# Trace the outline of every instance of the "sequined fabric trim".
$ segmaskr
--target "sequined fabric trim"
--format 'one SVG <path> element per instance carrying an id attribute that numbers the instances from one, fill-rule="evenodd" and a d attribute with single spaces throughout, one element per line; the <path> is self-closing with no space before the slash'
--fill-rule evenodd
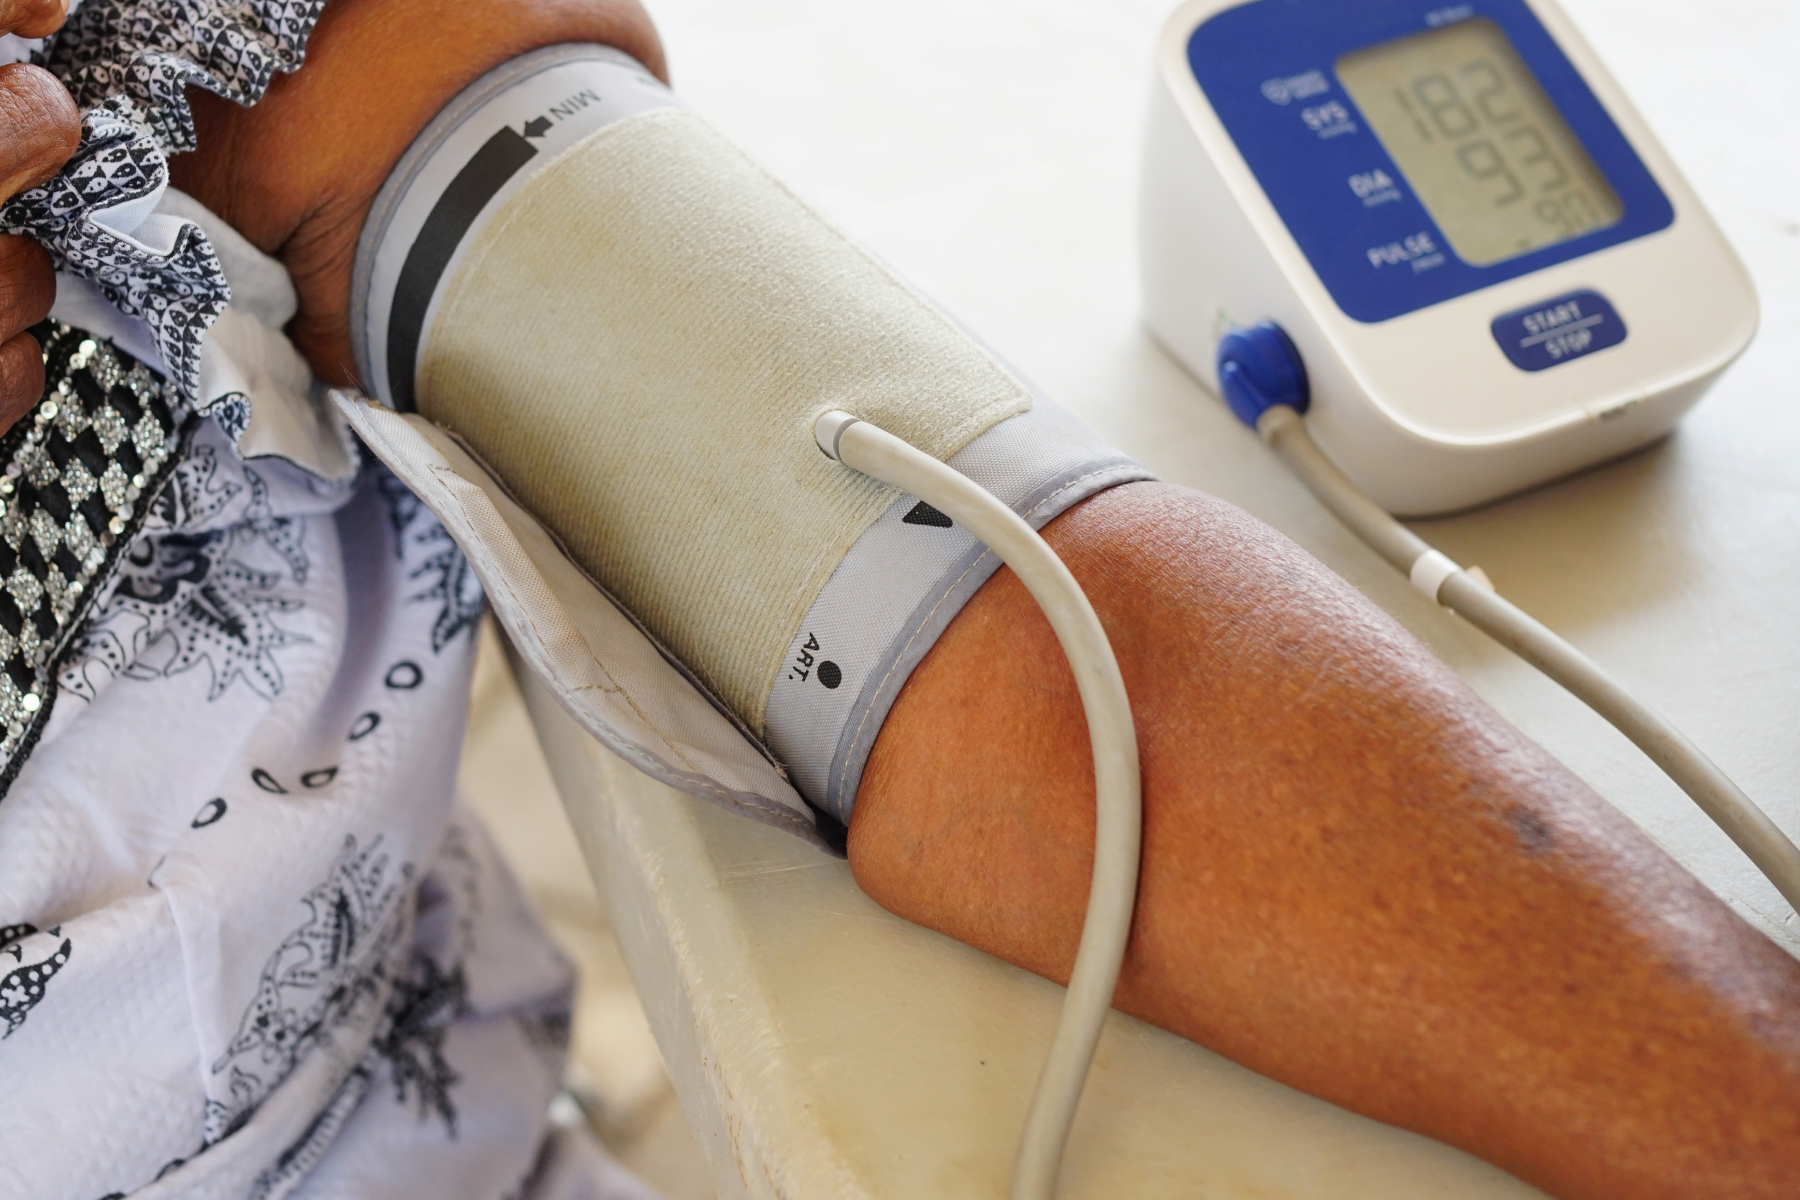
<path id="1" fill-rule="evenodd" d="M 115 309 L 145 321 L 158 350 L 187 397 L 197 396 L 202 338 L 228 302 L 229 288 L 209 241 L 197 226 L 184 226 L 167 256 L 119 234 L 98 220 L 107 209 L 152 195 L 168 178 L 163 153 L 137 124 L 129 100 L 117 98 L 84 113 L 80 145 L 58 175 L 42 185 L 20 193 L 0 207 L 0 233 L 30 236 L 46 248 L 58 268 L 93 281 Z"/>
<path id="2" fill-rule="evenodd" d="M 177 464 L 182 436 L 179 399 L 168 380 L 109 343 L 65 323 L 50 321 L 31 329 L 43 351 L 47 384 L 39 405 L 0 438 L 0 762 L 0 790 L 9 787 L 50 714 L 56 670 L 95 597 L 143 523 L 151 500 Z"/>

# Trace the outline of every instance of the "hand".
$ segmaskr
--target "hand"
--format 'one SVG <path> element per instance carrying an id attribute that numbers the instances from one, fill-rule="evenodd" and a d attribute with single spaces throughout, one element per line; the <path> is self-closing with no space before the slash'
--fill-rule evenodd
<path id="1" fill-rule="evenodd" d="M 51 179 L 76 148 L 80 138 L 80 117 L 75 103 L 61 83 L 44 70 L 24 63 L 0 67 L 0 201 Z M 0 236 L 0 432 L 8 428 L 37 403 L 44 386 L 42 355 L 35 339 L 24 331 L 47 316 L 55 297 L 55 279 L 49 255 L 36 242 L 21 236 Z M 60 27 L 66 10 L 65 0 L 0 0 L 0 32 L 29 37 L 43 37 Z"/>
<path id="2" fill-rule="evenodd" d="M 0 0 L 0 34 L 15 34 L 22 38 L 41 38 L 55 32 L 61 27 L 67 14 L 68 0 Z"/>

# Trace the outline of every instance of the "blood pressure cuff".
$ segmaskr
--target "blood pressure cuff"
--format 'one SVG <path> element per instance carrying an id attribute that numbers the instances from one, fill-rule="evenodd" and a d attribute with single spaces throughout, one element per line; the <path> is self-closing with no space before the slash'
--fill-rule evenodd
<path id="1" fill-rule="evenodd" d="M 362 377 L 383 407 L 341 400 L 363 438 L 440 517 L 468 554 L 519 654 L 579 721 L 633 763 L 674 784 L 807 834 L 847 823 L 869 747 L 907 674 L 998 561 L 942 515 L 821 455 L 811 433 L 820 412 L 846 408 L 965 471 L 1040 526 L 1083 497 L 1149 473 L 1041 398 L 956 324 L 763 172 L 624 54 L 594 46 L 555 46 L 507 63 L 466 90 L 421 134 L 378 197 L 360 243 L 353 292 L 353 340 Z"/>

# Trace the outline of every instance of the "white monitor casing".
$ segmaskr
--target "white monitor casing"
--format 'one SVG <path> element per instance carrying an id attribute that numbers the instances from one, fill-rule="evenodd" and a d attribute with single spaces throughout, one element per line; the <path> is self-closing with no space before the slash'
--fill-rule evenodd
<path id="1" fill-rule="evenodd" d="M 1748 273 L 1677 168 L 1566 16 L 1546 0 L 1530 5 L 1622 131 L 1673 206 L 1674 221 L 1663 230 L 1386 320 L 1368 323 L 1348 317 L 1322 283 L 1196 81 L 1188 59 L 1189 40 L 1202 22 L 1242 0 L 1192 0 L 1175 11 L 1160 37 L 1142 167 L 1139 236 L 1146 323 L 1155 337 L 1216 395 L 1216 344 L 1228 329 L 1271 318 L 1285 329 L 1304 357 L 1313 390 L 1308 422 L 1315 438 L 1347 474 L 1385 508 L 1399 515 L 1428 515 L 1468 508 L 1637 449 L 1663 436 L 1748 344 L 1757 326 L 1757 303 Z M 1508 360 L 1489 329 L 1496 316 L 1586 288 L 1609 297 L 1630 332 L 1624 343 L 1545 370 L 1524 372 Z"/>

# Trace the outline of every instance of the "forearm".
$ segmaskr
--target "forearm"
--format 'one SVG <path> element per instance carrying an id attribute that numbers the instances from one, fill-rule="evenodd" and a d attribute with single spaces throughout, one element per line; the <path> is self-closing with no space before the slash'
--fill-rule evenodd
<path id="1" fill-rule="evenodd" d="M 1567 1198 L 1782 1195 L 1800 1161 L 1800 970 L 1549 756 L 1504 723 L 1410 636 L 1297 548 L 1227 505 L 1178 489 L 1139 484 L 1100 495 L 1046 530 L 1106 621 L 1132 695 L 1144 768 L 1146 820 L 1139 914 L 1117 1001 L 1125 1009 L 1315 1094 L 1466 1147 Z M 881 733 L 859 796 L 849 849 L 859 882 L 886 907 L 1058 980 L 1073 959 L 1091 854 L 1093 785 L 1080 707 L 1052 635 L 1015 579 L 1002 573 L 972 601 L 912 677 Z"/>

